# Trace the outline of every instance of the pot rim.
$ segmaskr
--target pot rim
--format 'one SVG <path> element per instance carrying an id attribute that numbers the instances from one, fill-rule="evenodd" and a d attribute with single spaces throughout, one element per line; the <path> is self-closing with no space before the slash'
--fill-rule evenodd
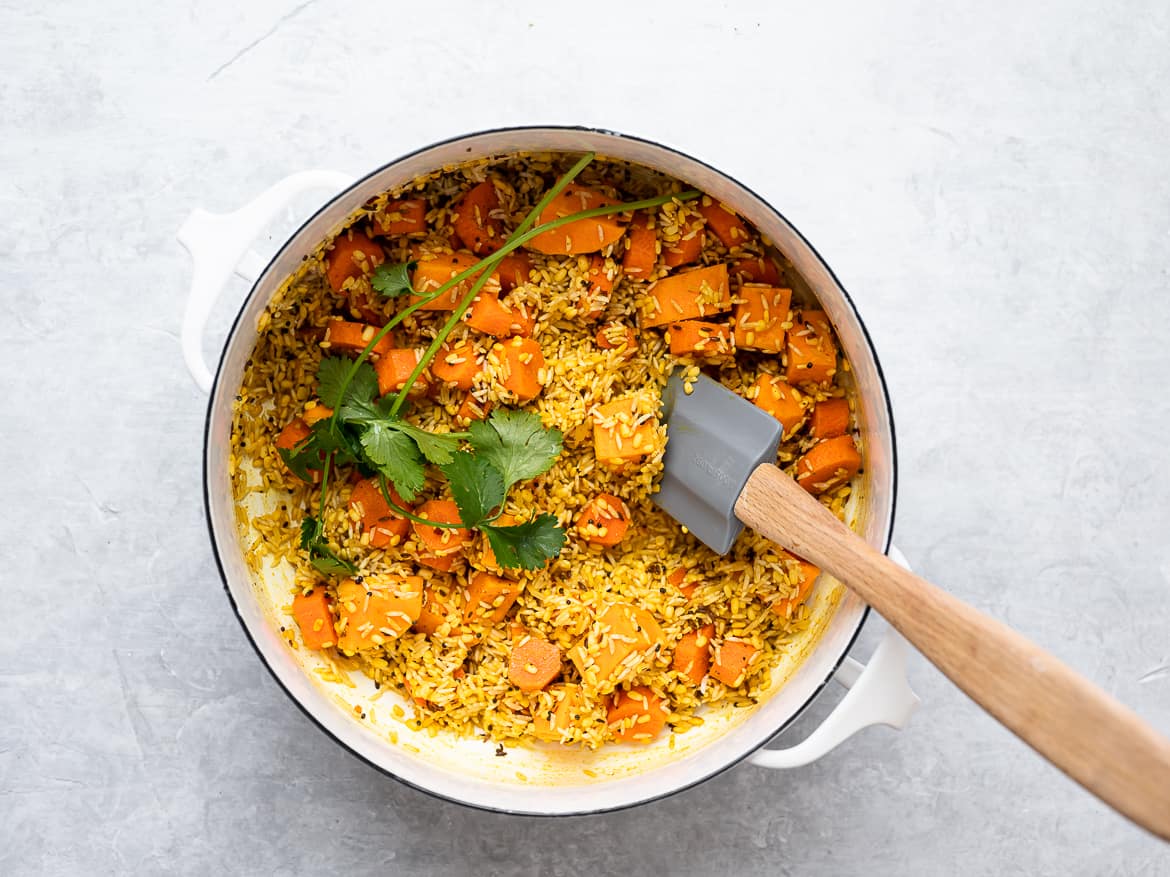
<path id="1" fill-rule="evenodd" d="M 390 167 L 432 149 L 480 136 L 531 131 L 572 131 L 599 134 L 651 146 L 698 164 L 754 197 L 790 228 L 830 276 L 856 319 L 874 364 L 889 425 L 890 483 L 890 512 L 883 553 L 889 550 L 896 518 L 898 470 L 895 422 L 885 374 L 868 329 L 847 289 L 811 242 L 780 210 L 741 181 L 716 167 L 681 150 L 644 137 L 593 126 L 542 124 L 486 128 L 440 139 L 403 154 L 371 170 L 328 199 L 290 233 L 257 276 L 232 321 L 219 354 L 205 414 L 202 471 L 204 509 L 209 538 L 222 585 L 233 612 L 255 654 L 282 691 L 317 728 L 349 754 L 388 777 L 431 798 L 486 812 L 544 818 L 586 816 L 626 810 L 660 801 L 696 787 L 742 763 L 792 725 L 821 694 L 855 644 L 872 610 L 865 604 L 852 635 L 823 680 L 809 694 L 805 701 L 761 742 L 732 757 L 720 767 L 661 793 L 611 806 L 570 811 L 544 812 L 524 811 L 465 800 L 430 789 L 402 777 L 359 752 L 331 730 L 315 713 L 294 695 L 265 656 L 242 615 L 230 587 L 212 518 L 209 462 L 213 408 L 230 343 L 239 328 L 247 302 L 292 241 L 325 210 L 366 181 Z"/>

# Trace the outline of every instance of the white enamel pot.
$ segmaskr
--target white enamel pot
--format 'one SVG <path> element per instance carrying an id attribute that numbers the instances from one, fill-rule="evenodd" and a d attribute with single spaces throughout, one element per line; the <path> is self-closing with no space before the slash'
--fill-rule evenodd
<path id="1" fill-rule="evenodd" d="M 785 218 L 745 186 L 704 163 L 662 145 L 605 131 L 554 126 L 486 131 L 438 143 L 398 159 L 357 180 L 336 172 L 308 171 L 283 180 L 234 213 L 218 215 L 195 209 L 178 234 L 194 260 L 193 282 L 182 329 L 183 352 L 196 383 L 210 394 L 205 439 L 204 492 L 211 539 L 229 599 L 259 656 L 294 702 L 338 743 L 383 772 L 433 795 L 476 807 L 511 813 L 561 815 L 606 811 L 654 800 L 694 785 L 742 761 L 769 768 L 790 768 L 810 763 L 862 728 L 878 723 L 901 728 L 919 703 L 905 679 L 907 645 L 891 631 L 864 666 L 847 656 L 869 612 L 859 598 L 822 576 L 810 602 L 813 622 L 806 640 L 772 673 L 775 683 L 769 695 L 753 708 L 708 712 L 703 725 L 679 735 L 662 734 L 654 744 L 610 746 L 594 753 L 547 744 L 510 748 L 505 758 L 480 737 L 412 732 L 395 715 L 396 694 L 375 691 L 361 678 L 353 687 L 321 679 L 319 655 L 290 647 L 280 628 L 292 624 L 283 607 L 289 600 L 289 582 L 281 576 L 253 574 L 245 562 L 229 478 L 232 403 L 257 336 L 258 318 L 284 279 L 370 197 L 440 167 L 479 157 L 530 151 L 588 151 L 645 165 L 677 178 L 736 208 L 789 258 L 835 325 L 859 395 L 859 426 L 865 451 L 865 475 L 852 511 L 858 530 L 870 544 L 888 551 L 895 505 L 895 445 L 890 404 L 874 349 L 851 300 L 819 255 Z M 234 272 L 254 282 L 226 341 L 214 378 L 202 357 L 202 334 L 210 309 Z M 267 265 L 250 251 L 258 235 L 292 199 L 314 189 L 329 198 L 284 244 Z M 788 749 L 764 749 L 833 679 L 850 689 L 823 723 L 803 741 Z"/>

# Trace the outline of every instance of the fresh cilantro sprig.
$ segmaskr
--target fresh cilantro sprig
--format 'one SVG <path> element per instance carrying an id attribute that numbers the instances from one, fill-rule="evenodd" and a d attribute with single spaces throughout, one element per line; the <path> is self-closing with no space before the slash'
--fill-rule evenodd
<path id="1" fill-rule="evenodd" d="M 394 298 L 413 292 L 410 275 L 417 264 L 414 260 L 406 263 L 383 263 L 375 268 L 371 277 L 371 284 L 372 288 L 387 298 Z"/>

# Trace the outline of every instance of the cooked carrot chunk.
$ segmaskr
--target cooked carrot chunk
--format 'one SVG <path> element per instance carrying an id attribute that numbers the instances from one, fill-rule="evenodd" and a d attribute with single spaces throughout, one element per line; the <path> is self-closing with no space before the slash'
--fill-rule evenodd
<path id="1" fill-rule="evenodd" d="M 352 579 L 345 579 L 337 586 L 337 606 L 341 631 L 338 643 L 340 649 L 347 654 L 353 654 L 364 648 L 377 647 L 407 631 L 418 618 L 422 605 L 423 580 L 419 576 L 365 575 L 361 584 Z"/>
<path id="2" fill-rule="evenodd" d="M 653 273 L 658 257 L 658 246 L 657 235 L 651 224 L 651 219 L 645 212 L 637 212 L 634 217 L 629 229 L 625 252 L 622 263 L 623 272 L 629 277 L 636 280 L 645 280 Z"/>
<path id="3" fill-rule="evenodd" d="M 669 341 L 671 354 L 677 356 L 691 355 L 711 359 L 726 358 L 734 353 L 731 331 L 727 325 L 705 322 L 697 320 L 688 320 L 671 324 L 669 330 Z"/>
<path id="4" fill-rule="evenodd" d="M 522 251 L 515 251 L 503 257 L 497 267 L 497 272 L 502 291 L 507 292 L 519 285 L 529 282 L 532 268 L 532 262 L 528 254 Z"/>
<path id="5" fill-rule="evenodd" d="M 651 454 L 655 444 L 657 420 L 652 415 L 647 416 L 639 412 L 638 400 L 634 397 L 626 397 L 597 407 L 593 414 L 593 437 L 595 456 L 600 464 L 613 468 L 619 468 L 632 461 L 639 460 Z"/>
<path id="6" fill-rule="evenodd" d="M 499 215 L 500 205 L 494 185 L 489 181 L 484 181 L 467 191 L 455 204 L 452 211 L 452 225 L 455 233 L 464 246 L 480 256 L 495 252 L 502 246 L 507 236 L 503 223 Z"/>
<path id="7" fill-rule="evenodd" d="M 672 268 L 691 264 L 698 261 L 705 242 L 705 236 L 702 219 L 693 216 L 681 230 L 681 234 L 676 240 L 663 243 L 662 252 L 664 264 L 668 267 Z"/>
<path id="8" fill-rule="evenodd" d="M 611 322 L 603 325 L 596 334 L 595 339 L 598 346 L 604 349 L 623 350 L 632 355 L 637 349 L 637 338 L 634 328 L 617 322 Z"/>
<path id="9" fill-rule="evenodd" d="M 339 293 L 345 290 L 348 281 L 370 273 L 384 261 L 384 253 L 379 245 L 360 232 L 350 229 L 336 239 L 332 248 L 325 256 L 326 278 L 333 291 Z"/>
<path id="10" fill-rule="evenodd" d="M 586 272 L 586 277 L 589 284 L 585 294 L 585 302 L 581 308 L 583 315 L 586 319 L 597 319 L 603 315 L 608 304 L 617 279 L 618 272 L 616 267 L 608 260 L 598 255 L 590 257 L 589 267 Z"/>
<path id="11" fill-rule="evenodd" d="M 804 310 L 796 313 L 793 320 L 793 327 L 787 332 L 787 363 L 786 376 L 790 384 L 808 383 L 825 384 L 831 381 L 837 370 L 837 351 L 830 324 L 824 312 Z"/>
<path id="12" fill-rule="evenodd" d="M 672 667 L 692 682 L 696 686 L 700 684 L 709 671 L 710 663 L 710 648 L 715 629 L 714 624 L 708 624 L 683 636 L 676 647 L 673 658 Z"/>
<path id="13" fill-rule="evenodd" d="M 378 379 L 379 393 L 383 395 L 401 390 L 422 358 L 423 350 L 418 348 L 391 348 L 373 364 Z M 430 367 L 422 371 L 408 393 L 409 397 L 414 398 L 425 394 L 430 384 Z"/>
<path id="14" fill-rule="evenodd" d="M 655 282 L 649 289 L 651 300 L 642 313 L 642 326 L 651 327 L 692 319 L 707 317 L 729 310 L 731 305 L 727 267 L 724 263 L 707 267 L 694 269 L 669 276 Z"/>
<path id="15" fill-rule="evenodd" d="M 499 338 L 514 336 L 531 336 L 536 322 L 523 304 L 512 308 L 508 307 L 499 301 L 499 296 L 495 293 L 481 292 L 475 298 L 465 319 L 468 325 L 480 332 Z"/>
<path id="16" fill-rule="evenodd" d="M 750 238 L 750 234 L 746 225 L 732 209 L 721 203 L 715 202 L 708 196 L 702 196 L 698 209 L 699 213 L 704 217 L 707 226 L 712 232 L 729 250 L 744 245 Z"/>
<path id="17" fill-rule="evenodd" d="M 350 494 L 349 508 L 352 515 L 356 515 L 360 524 L 362 542 L 374 548 L 400 545 L 410 528 L 410 521 L 393 512 L 382 493 L 377 478 L 365 478 L 355 484 Z M 388 486 L 392 501 L 399 507 L 409 510 L 410 506 L 392 487 Z"/>
<path id="18" fill-rule="evenodd" d="M 513 393 L 520 402 L 527 402 L 538 396 L 543 388 L 541 374 L 545 367 L 545 360 L 540 345 L 532 339 L 517 336 L 493 346 L 493 351 L 499 359 L 502 371 L 501 380 L 504 387 Z"/>
<path id="19" fill-rule="evenodd" d="M 452 348 L 442 347 L 436 356 L 431 367 L 434 376 L 440 380 L 450 383 L 459 389 L 470 390 L 482 370 L 483 355 L 471 344 L 465 344 Z"/>
<path id="20" fill-rule="evenodd" d="M 548 690 L 556 703 L 551 709 L 534 706 L 533 719 L 533 734 L 540 739 L 552 742 L 561 742 L 565 732 L 574 727 L 579 727 L 585 711 L 585 704 L 580 685 L 573 684 L 556 685 Z"/>
<path id="21" fill-rule="evenodd" d="M 804 423 L 806 415 L 802 394 L 782 379 L 766 374 L 760 374 L 754 389 L 754 401 L 756 405 L 769 413 L 783 424 L 785 438 L 791 437 Z"/>
<path id="22" fill-rule="evenodd" d="M 577 519 L 576 528 L 584 540 L 592 544 L 610 548 L 619 543 L 625 535 L 630 523 L 630 514 L 628 508 L 620 498 L 608 493 L 601 493 L 594 497 L 585 507 Z"/>
<path id="23" fill-rule="evenodd" d="M 653 739 L 664 727 L 669 715 L 662 699 L 646 686 L 637 686 L 628 690 L 617 691 L 607 711 L 607 724 L 616 739 L 622 741 L 646 743 Z"/>
<path id="24" fill-rule="evenodd" d="M 293 599 L 292 613 L 301 633 L 302 641 L 307 649 L 319 650 L 336 644 L 335 619 L 324 587 L 316 587 L 307 594 L 297 594 Z"/>
<path id="25" fill-rule="evenodd" d="M 513 646 L 509 660 L 509 680 L 522 691 L 537 691 L 543 689 L 561 673 L 562 667 L 561 651 L 557 646 L 539 637 L 525 634 Z"/>
<path id="26" fill-rule="evenodd" d="M 598 251 L 620 239 L 626 228 L 613 215 L 577 220 L 535 236 L 526 246 L 538 252 L 550 255 L 584 254 Z M 571 183 L 542 211 L 537 220 L 536 227 L 553 220 L 598 207 L 614 205 L 618 202 L 593 189 Z"/>
<path id="27" fill-rule="evenodd" d="M 779 267 L 772 258 L 762 256 L 739 259 L 732 264 L 730 271 L 731 275 L 740 278 L 741 282 L 748 283 L 760 283 L 770 286 L 778 286 L 782 281 L 782 277 Z"/>
<path id="28" fill-rule="evenodd" d="M 345 353 L 360 354 L 374 338 L 380 328 L 371 325 L 341 320 L 333 320 L 326 324 L 324 339 L 320 345 L 331 353 Z M 387 336 L 380 339 L 369 357 L 371 362 L 375 361 L 393 347 L 391 337 Z"/>
<path id="29" fill-rule="evenodd" d="M 783 618 L 791 617 L 794 610 L 807 599 L 820 573 L 820 569 L 816 566 L 787 552 L 784 552 L 793 563 L 789 566 L 795 568 L 798 579 L 797 586 L 797 593 L 792 597 L 779 599 L 772 604 L 771 608 L 774 613 Z"/>
<path id="30" fill-rule="evenodd" d="M 426 201 L 422 199 L 403 199 L 388 202 L 385 208 L 375 213 L 372 219 L 373 230 L 375 234 L 388 237 L 426 233 Z"/>
<path id="31" fill-rule="evenodd" d="M 796 481 L 810 493 L 818 494 L 837 487 L 847 482 L 855 476 L 861 467 L 861 460 L 851 436 L 844 435 L 820 441 L 815 445 L 797 461 L 796 472 Z"/>
<path id="32" fill-rule="evenodd" d="M 474 254 L 458 252 L 449 254 L 421 254 L 412 275 L 412 286 L 420 296 L 410 296 L 410 304 L 418 302 L 421 295 L 434 291 L 459 274 L 478 263 L 479 259 Z M 473 276 L 457 284 L 441 296 L 423 305 L 419 310 L 454 310 L 470 289 L 477 278 Z M 498 294 L 500 290 L 499 280 L 492 275 L 481 289 L 481 293 Z"/>
<path id="33" fill-rule="evenodd" d="M 779 353 L 785 350 L 786 331 L 785 324 L 789 318 L 789 309 L 792 293 L 790 289 L 765 286 L 757 284 L 744 284 L 738 291 L 734 322 L 735 341 L 737 348 L 748 349 L 771 353 Z"/>
<path id="34" fill-rule="evenodd" d="M 662 631 L 652 613 L 645 609 L 624 603 L 610 604 L 597 618 L 584 639 L 570 650 L 569 656 L 587 684 L 607 688 L 636 672 L 646 656 L 662 644 Z"/>
<path id="35" fill-rule="evenodd" d="M 743 683 L 759 650 L 754 645 L 740 640 L 726 639 L 715 649 L 714 658 L 709 671 L 711 676 L 729 687 L 737 687 Z"/>
<path id="36" fill-rule="evenodd" d="M 520 594 L 522 587 L 520 583 L 488 572 L 477 572 L 471 578 L 465 592 L 466 599 L 464 611 L 464 622 L 475 620 L 489 626 L 501 622 Z"/>
<path id="37" fill-rule="evenodd" d="M 291 451 L 307 439 L 311 434 L 310 428 L 304 419 L 298 417 L 288 423 L 277 436 L 274 443 L 277 448 Z M 311 472 L 313 482 L 317 483 L 320 479 L 320 472 L 314 467 Z M 324 458 L 323 453 L 319 455 L 323 462 Z"/>
<path id="38" fill-rule="evenodd" d="M 850 409 L 848 401 L 843 398 L 831 398 L 817 403 L 814 407 L 810 423 L 810 432 L 813 437 L 820 439 L 837 437 L 845 434 L 848 430 L 850 418 Z"/>
<path id="39" fill-rule="evenodd" d="M 320 421 L 331 417 L 333 413 L 333 409 L 316 401 L 311 401 L 305 405 L 306 407 L 302 417 L 305 423 L 310 426 Z"/>

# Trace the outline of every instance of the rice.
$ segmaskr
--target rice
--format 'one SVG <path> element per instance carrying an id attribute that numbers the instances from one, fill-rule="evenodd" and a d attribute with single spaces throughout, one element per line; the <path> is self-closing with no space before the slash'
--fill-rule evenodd
<path id="1" fill-rule="evenodd" d="M 470 734 L 510 743 L 534 739 L 534 717 L 551 715 L 568 686 L 579 686 L 570 727 L 559 732 L 561 742 L 597 748 L 614 737 L 606 718 L 613 691 L 589 664 L 584 677 L 566 656 L 559 684 L 548 690 L 523 692 L 507 678 L 515 625 L 558 646 L 564 656 L 589 637 L 601 637 L 611 651 L 632 637 L 597 629 L 596 620 L 607 607 L 618 602 L 646 609 L 661 629 L 662 641 L 646 653 L 632 651 L 621 660 L 621 688 L 650 692 L 663 701 L 674 734 L 699 725 L 703 706 L 722 702 L 750 708 L 770 686 L 770 669 L 809 626 L 803 603 L 777 613 L 772 604 L 797 597 L 802 581 L 798 563 L 762 537 L 746 531 L 726 557 L 718 557 L 652 504 L 667 436 L 657 417 L 661 390 L 674 367 L 685 366 L 688 393 L 701 368 L 691 356 L 673 357 L 661 330 L 640 330 L 635 349 L 599 347 L 593 337 L 602 324 L 616 341 L 654 299 L 645 290 L 667 271 L 660 261 L 649 277 L 618 280 L 609 295 L 589 300 L 588 257 L 530 255 L 534 270 L 500 302 L 535 321 L 533 334 L 545 357 L 540 396 L 524 406 L 564 433 L 564 452 L 547 474 L 513 488 L 505 512 L 519 516 L 548 511 L 570 536 L 561 555 L 540 571 L 507 573 L 523 590 L 503 622 L 484 628 L 461 623 L 468 575 L 484 568 L 482 536 L 446 574 L 414 562 L 423 549 L 413 530 L 377 549 L 361 525 L 361 510 L 348 507 L 352 486 L 345 477 L 331 479 L 323 519 L 332 548 L 360 565 L 360 575 L 418 575 L 446 613 L 432 633 L 382 628 L 381 642 L 350 656 L 328 649 L 338 682 L 358 672 L 415 700 L 411 727 Z M 302 482 L 286 469 L 273 442 L 281 428 L 315 404 L 316 368 L 326 351 L 329 321 L 339 315 L 364 322 L 393 314 L 398 304 L 373 292 L 365 276 L 346 281 L 344 298 L 333 293 L 324 277 L 326 245 L 283 284 L 258 322 L 259 336 L 235 404 L 230 467 L 247 560 L 255 571 L 278 564 L 289 570 L 290 596 L 317 587 L 336 588 L 312 568 L 299 548 L 299 522 L 316 507 L 319 486 Z M 489 176 L 497 181 L 501 217 L 513 228 L 573 159 L 554 155 L 527 155 L 450 167 L 371 200 L 353 220 L 354 229 L 402 217 L 389 204 L 400 196 L 426 200 L 427 237 L 379 238 L 389 262 L 406 262 L 421 252 L 450 253 L 451 200 Z M 483 368 L 469 394 L 434 380 L 432 397 L 416 401 L 411 420 L 441 432 L 464 428 L 455 418 L 466 395 L 476 409 L 516 405 L 516 396 L 502 386 L 508 367 L 495 340 L 460 322 L 447 341 L 449 349 L 469 344 Z M 670 667 L 674 648 L 683 635 L 713 623 L 712 656 L 726 639 L 739 639 L 758 649 L 742 680 L 732 688 L 709 676 L 698 686 Z M 637 416 L 622 414 L 616 441 L 647 423 L 653 428 L 629 441 L 645 458 L 630 471 L 616 472 L 595 461 L 592 442 L 598 407 L 629 396 Z M 627 201 L 680 189 L 680 184 L 636 166 L 597 159 L 578 180 L 582 185 L 613 188 Z M 614 548 L 592 547 L 579 538 L 574 524 L 586 505 L 600 493 L 617 497 L 633 525 Z M 746 396 L 761 374 L 783 374 L 783 356 L 743 353 L 701 365 L 732 390 Z M 395 330 L 395 347 L 426 347 L 449 314 L 420 310 Z M 697 214 L 697 206 L 670 204 L 658 214 L 659 249 L 681 239 Z M 754 235 L 731 253 L 708 233 L 698 265 L 766 255 L 763 242 Z M 800 427 L 784 438 L 777 463 L 791 472 L 799 455 L 813 443 Z M 817 401 L 845 393 L 837 384 L 802 388 L 799 398 L 807 413 Z M 254 492 L 280 497 L 273 512 L 248 516 L 244 501 Z M 620 278 L 621 243 L 603 249 L 605 276 Z M 841 517 L 850 489 L 847 483 L 821 499 Z M 697 586 L 689 597 L 667 579 L 680 566 Z M 805 289 L 788 264 L 784 285 Z M 441 496 L 442 483 L 434 480 L 421 498 Z M 598 320 L 583 319 L 595 302 L 605 305 Z M 704 288 L 704 302 L 717 306 L 718 293 Z M 456 365 L 466 358 L 450 354 L 445 362 Z"/>

